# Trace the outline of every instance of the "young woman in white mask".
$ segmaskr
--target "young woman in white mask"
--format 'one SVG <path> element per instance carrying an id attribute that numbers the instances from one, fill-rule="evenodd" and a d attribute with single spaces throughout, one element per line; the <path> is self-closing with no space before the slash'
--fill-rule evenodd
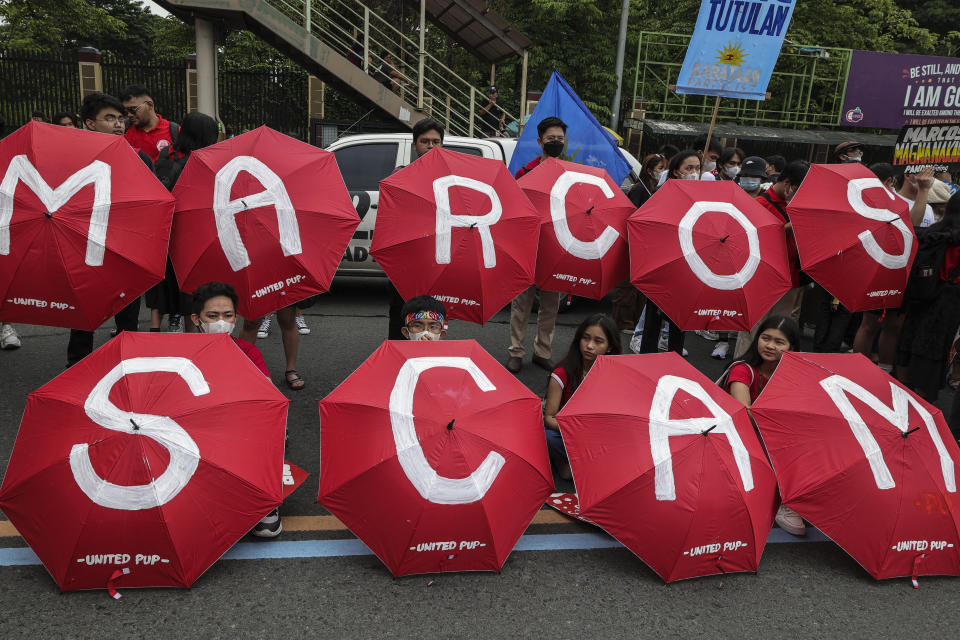
<path id="1" fill-rule="evenodd" d="M 210 282 L 198 287 L 193 294 L 193 313 L 190 320 L 199 333 L 220 333 L 233 334 L 238 317 L 236 311 L 238 296 L 231 285 L 219 282 Z M 264 374 L 269 377 L 269 373 L 262 355 L 258 348 L 251 343 L 231 335 L 232 339 L 237 345 Z"/>
<path id="2" fill-rule="evenodd" d="M 717 180 L 721 181 L 728 180 L 734 180 L 739 176 L 742 164 L 745 157 L 743 150 L 735 147 L 725 147 L 722 152 L 715 173 Z"/>

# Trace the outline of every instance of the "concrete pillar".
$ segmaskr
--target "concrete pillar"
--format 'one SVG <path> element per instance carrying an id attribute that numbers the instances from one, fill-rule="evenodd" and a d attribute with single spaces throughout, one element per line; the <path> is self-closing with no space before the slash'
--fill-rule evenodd
<path id="1" fill-rule="evenodd" d="M 213 24 L 209 21 L 198 17 L 195 21 L 196 45 L 197 108 L 197 110 L 216 119 L 218 118 L 217 74 L 217 55 Z"/>
<path id="2" fill-rule="evenodd" d="M 99 51 L 92 47 L 82 47 L 77 51 L 78 67 L 79 73 L 81 101 L 89 94 L 103 90 L 102 72 L 101 65 L 101 55 Z"/>

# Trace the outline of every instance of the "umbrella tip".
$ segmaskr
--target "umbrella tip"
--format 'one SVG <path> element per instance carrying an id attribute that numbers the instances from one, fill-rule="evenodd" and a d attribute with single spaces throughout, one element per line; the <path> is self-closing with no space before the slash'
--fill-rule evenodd
<path id="1" fill-rule="evenodd" d="M 716 425 L 716 424 L 701 432 L 703 434 L 702 435 L 706 436 L 710 433 L 709 432 L 716 428 L 718 425 Z"/>
<path id="2" fill-rule="evenodd" d="M 140 429 L 139 425 L 131 418 L 130 421 L 133 426 L 133 430 L 135 431 L 139 431 Z"/>
<path id="3" fill-rule="evenodd" d="M 48 218 L 52 218 L 52 213 L 45 211 L 44 210 L 43 215 Z"/>
<path id="4" fill-rule="evenodd" d="M 721 244 L 722 243 L 726 243 L 725 242 L 730 236 L 730 234 L 729 234 L 720 239 Z"/>
<path id="5" fill-rule="evenodd" d="M 588 215 L 591 214 L 591 213 L 594 208 L 594 206 L 590 206 L 586 211 L 585 213 Z"/>
<path id="6" fill-rule="evenodd" d="M 454 426 L 454 421 L 453 419 L 448 423 L 447 428 L 449 430 L 453 430 Z"/>
<path id="7" fill-rule="evenodd" d="M 906 439 L 909 435 L 910 434 L 914 432 L 919 430 L 921 427 L 920 428 L 919 426 L 902 433 L 902 437 Z"/>

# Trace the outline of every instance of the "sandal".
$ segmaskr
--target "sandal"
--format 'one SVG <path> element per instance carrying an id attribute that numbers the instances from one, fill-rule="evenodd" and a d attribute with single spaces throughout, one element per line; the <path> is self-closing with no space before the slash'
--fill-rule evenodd
<path id="1" fill-rule="evenodd" d="M 289 389 L 296 391 L 302 390 L 305 386 L 305 380 L 298 374 L 296 370 L 287 370 L 285 373 L 285 381 Z"/>

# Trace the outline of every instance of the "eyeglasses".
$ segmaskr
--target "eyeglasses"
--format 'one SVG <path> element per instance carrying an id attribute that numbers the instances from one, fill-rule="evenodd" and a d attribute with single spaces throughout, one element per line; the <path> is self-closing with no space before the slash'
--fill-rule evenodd
<path id="1" fill-rule="evenodd" d="M 565 138 L 565 136 L 547 136 L 542 140 L 545 142 L 564 142 Z"/>
<path id="2" fill-rule="evenodd" d="M 110 124 L 114 124 L 121 120 L 121 117 L 111 114 L 110 114 L 100 118 L 96 118 L 97 121 L 101 121 Z"/>
<path id="3" fill-rule="evenodd" d="M 148 100 L 143 102 L 138 105 L 134 106 L 125 107 L 125 112 L 134 116 L 138 110 L 144 105 L 149 103 L 150 101 Z"/>

